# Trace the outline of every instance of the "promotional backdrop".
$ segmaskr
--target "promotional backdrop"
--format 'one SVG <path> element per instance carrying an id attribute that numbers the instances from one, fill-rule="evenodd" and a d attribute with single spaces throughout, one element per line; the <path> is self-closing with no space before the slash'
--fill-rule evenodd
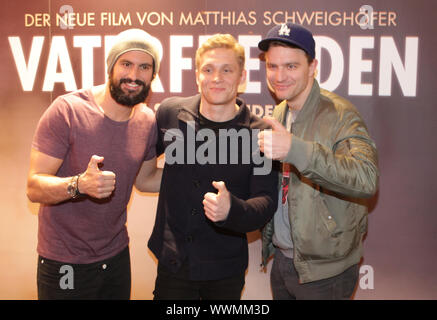
<path id="1" fill-rule="evenodd" d="M 319 62 L 318 80 L 323 88 L 333 91 L 352 101 L 361 113 L 378 148 L 380 172 L 380 187 L 376 196 L 369 200 L 369 226 L 355 299 L 437 299 L 437 256 L 436 145 L 434 137 L 437 114 L 434 102 L 437 82 L 435 58 L 437 47 L 433 17 L 437 4 L 432 0 L 383 1 L 309 0 L 305 1 L 287 0 L 268 1 L 198 0 L 175 1 L 165 0 L 84 1 L 37 0 L 9 2 L 0 13 L 0 61 L 0 204 L 0 299 L 36 299 L 36 254 L 38 204 L 31 203 L 26 196 L 26 181 L 32 137 L 38 121 L 43 112 L 58 95 L 105 82 L 105 53 L 113 36 L 129 28 L 142 28 L 160 41 L 162 48 L 161 70 L 153 85 L 153 93 L 146 102 L 154 110 L 164 98 L 175 95 L 188 96 L 196 93 L 194 56 L 196 50 L 205 37 L 217 33 L 231 33 L 246 49 L 248 80 L 241 94 L 253 112 L 261 117 L 271 114 L 276 103 L 265 85 L 265 67 L 256 44 L 273 25 L 289 21 L 302 24 L 313 32 L 317 43 L 316 55 Z M 134 190 L 128 210 L 128 225 L 132 262 L 132 299 L 151 299 L 156 273 L 156 260 L 146 245 L 154 223 L 157 194 L 142 194 Z M 250 260 L 242 299 L 271 299 L 269 279 L 270 262 L 267 273 L 260 272 L 260 232 L 253 232 L 249 234 Z"/>

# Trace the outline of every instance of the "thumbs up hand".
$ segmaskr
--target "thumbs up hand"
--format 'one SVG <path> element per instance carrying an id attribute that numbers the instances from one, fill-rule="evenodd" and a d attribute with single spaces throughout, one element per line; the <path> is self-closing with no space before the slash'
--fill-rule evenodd
<path id="1" fill-rule="evenodd" d="M 289 152 L 291 146 L 292 140 L 292 134 L 280 123 L 276 119 L 272 117 L 266 117 L 262 119 L 271 126 L 273 130 L 267 130 L 261 131 L 258 135 L 258 143 L 260 150 L 264 153 L 266 157 L 276 160 L 283 160 Z"/>
<path id="2" fill-rule="evenodd" d="M 210 192 L 205 194 L 203 202 L 205 214 L 211 221 L 216 222 L 226 220 L 230 210 L 231 204 L 230 194 L 226 187 L 224 181 L 217 182 L 213 180 L 212 185 L 218 190 L 218 194 Z"/>
<path id="3" fill-rule="evenodd" d="M 100 171 L 98 165 L 103 162 L 104 158 L 96 155 L 93 155 L 90 160 L 86 171 L 80 176 L 78 185 L 80 193 L 88 194 L 89 196 L 100 199 L 106 198 L 110 196 L 115 188 L 115 173 L 108 171 Z"/>

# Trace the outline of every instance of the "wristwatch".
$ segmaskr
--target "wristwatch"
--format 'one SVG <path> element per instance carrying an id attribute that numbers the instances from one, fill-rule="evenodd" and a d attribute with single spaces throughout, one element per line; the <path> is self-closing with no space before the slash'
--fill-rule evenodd
<path id="1" fill-rule="evenodd" d="M 78 185 L 80 174 L 77 175 L 72 177 L 67 187 L 67 191 L 73 200 L 82 194 L 79 192 Z"/>

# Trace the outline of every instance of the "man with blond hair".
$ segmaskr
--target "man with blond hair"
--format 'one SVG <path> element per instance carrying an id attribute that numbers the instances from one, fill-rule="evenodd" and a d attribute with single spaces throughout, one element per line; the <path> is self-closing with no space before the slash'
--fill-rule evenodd
<path id="1" fill-rule="evenodd" d="M 272 217 L 277 205 L 277 176 L 265 162 L 257 146 L 257 132 L 268 127 L 259 119 L 253 115 L 243 101 L 237 97 L 239 85 L 244 83 L 246 75 L 244 49 L 231 35 L 218 34 L 211 37 L 198 49 L 196 56 L 196 80 L 200 94 L 189 97 L 173 97 L 163 101 L 156 114 L 158 129 L 158 153 L 165 153 L 166 159 L 158 204 L 156 222 L 148 245 L 159 261 L 154 294 L 155 299 L 240 299 L 244 283 L 245 271 L 248 264 L 248 247 L 246 233 L 260 228 Z"/>

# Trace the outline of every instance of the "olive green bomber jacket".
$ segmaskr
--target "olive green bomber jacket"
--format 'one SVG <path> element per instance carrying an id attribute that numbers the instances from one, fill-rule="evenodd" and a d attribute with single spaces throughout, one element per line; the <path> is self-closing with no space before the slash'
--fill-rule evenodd
<path id="1" fill-rule="evenodd" d="M 321 89 L 315 79 L 311 92 L 292 126 L 293 137 L 290 150 L 284 161 L 292 164 L 294 169 L 290 173 L 290 182 L 288 195 L 289 215 L 294 250 L 293 259 L 301 284 L 335 276 L 360 261 L 362 254 L 362 239 L 367 230 L 367 215 L 368 211 L 363 199 L 371 197 L 377 192 L 379 173 L 377 163 L 377 152 L 375 144 L 371 139 L 364 123 L 356 108 L 347 100 L 331 92 Z M 264 227 L 262 236 L 263 248 L 263 265 L 275 250 L 272 243 L 273 219 Z M 273 116 L 284 125 L 288 108 L 285 100 L 274 109 Z"/>

